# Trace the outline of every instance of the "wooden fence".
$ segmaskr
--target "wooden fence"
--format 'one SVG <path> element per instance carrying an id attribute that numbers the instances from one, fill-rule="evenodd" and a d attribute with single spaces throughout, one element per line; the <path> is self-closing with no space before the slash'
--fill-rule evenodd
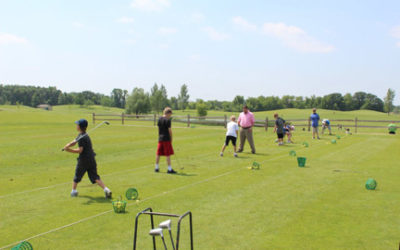
<path id="1" fill-rule="evenodd" d="M 353 128 L 355 133 L 357 133 L 358 128 L 387 128 L 387 123 L 400 123 L 400 121 L 388 120 L 360 120 L 356 117 L 353 119 L 344 119 L 330 120 L 332 128 L 336 127 L 344 129 L 347 128 Z M 129 115 L 124 113 L 118 114 L 100 114 L 92 113 L 92 121 L 94 125 L 98 121 L 120 121 L 122 125 L 130 121 L 152 121 L 156 127 L 159 115 Z M 227 115 L 216 117 L 204 117 L 192 116 L 189 114 L 185 116 L 173 116 L 173 121 L 185 124 L 188 128 L 195 124 L 222 126 L 226 127 L 228 121 L 228 117 Z M 303 127 L 310 131 L 311 125 L 311 120 L 309 119 L 287 119 L 286 121 L 297 127 Z M 263 127 L 267 130 L 275 125 L 275 121 L 267 118 L 264 120 L 256 120 L 254 127 Z"/>

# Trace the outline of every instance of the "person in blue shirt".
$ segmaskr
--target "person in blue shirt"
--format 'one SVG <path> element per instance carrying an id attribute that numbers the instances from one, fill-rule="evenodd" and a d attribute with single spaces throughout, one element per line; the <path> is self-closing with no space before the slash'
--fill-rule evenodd
<path id="1" fill-rule="evenodd" d="M 329 119 L 323 119 L 322 122 L 322 134 L 324 134 L 324 130 L 327 129 L 329 130 L 329 135 L 332 135 L 330 122 Z"/>
<path id="2" fill-rule="evenodd" d="M 318 140 L 319 139 L 320 139 L 318 132 L 318 126 L 320 118 L 319 116 L 316 112 L 316 108 L 313 108 L 312 112 L 313 112 L 310 117 L 312 129 L 313 137 L 314 140 L 316 135 Z"/>

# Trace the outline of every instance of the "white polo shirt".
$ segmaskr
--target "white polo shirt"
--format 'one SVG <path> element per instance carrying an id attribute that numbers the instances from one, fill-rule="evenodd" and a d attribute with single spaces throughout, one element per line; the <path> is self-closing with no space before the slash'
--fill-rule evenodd
<path id="1" fill-rule="evenodd" d="M 230 136 L 237 137 L 237 133 L 236 133 L 239 129 L 239 127 L 237 123 L 232 121 L 227 124 L 227 131 L 226 136 Z"/>

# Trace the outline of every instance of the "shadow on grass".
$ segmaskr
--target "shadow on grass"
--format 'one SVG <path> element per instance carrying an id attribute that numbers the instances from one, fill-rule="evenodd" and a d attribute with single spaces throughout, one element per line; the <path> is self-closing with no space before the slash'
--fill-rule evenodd
<path id="1" fill-rule="evenodd" d="M 175 174 L 169 174 L 166 172 L 160 172 L 161 174 L 165 174 L 175 176 L 181 176 L 188 177 L 197 176 L 197 174 L 190 174 L 186 173 L 178 172 Z"/>
<path id="2" fill-rule="evenodd" d="M 79 198 L 83 198 L 88 200 L 83 204 L 88 205 L 95 203 L 103 203 L 103 204 L 107 203 L 111 204 L 112 201 L 110 199 L 106 199 L 104 196 L 100 197 L 93 197 L 85 195 L 81 195 L 77 197 Z"/>
<path id="3" fill-rule="evenodd" d="M 265 153 L 261 153 L 257 152 L 254 154 L 250 152 L 240 152 L 242 153 L 238 153 L 239 157 L 240 158 L 244 158 L 243 155 L 254 156 L 260 155 L 264 156 L 268 156 L 271 154 Z M 247 158 L 249 158 L 248 156 Z"/>

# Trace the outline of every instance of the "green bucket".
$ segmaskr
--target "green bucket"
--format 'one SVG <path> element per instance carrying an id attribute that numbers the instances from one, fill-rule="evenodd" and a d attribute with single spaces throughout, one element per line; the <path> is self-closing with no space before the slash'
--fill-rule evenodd
<path id="1" fill-rule="evenodd" d="M 12 248 L 12 250 L 33 250 L 33 249 L 32 245 L 28 242 L 26 241 L 24 241 L 20 243 Z"/>
<path id="2" fill-rule="evenodd" d="M 306 158 L 304 157 L 297 157 L 298 166 L 301 167 L 305 167 L 306 162 Z"/>
<path id="3" fill-rule="evenodd" d="M 335 137 L 340 140 L 342 138 L 338 135 Z"/>
<path id="4" fill-rule="evenodd" d="M 133 188 L 129 188 L 126 192 L 126 198 L 129 200 L 134 200 L 138 199 L 139 194 L 138 193 L 137 189 Z"/>
<path id="5" fill-rule="evenodd" d="M 305 147 L 309 147 L 309 144 L 307 142 L 303 142 L 302 145 Z"/>
<path id="6" fill-rule="evenodd" d="M 257 162 L 253 162 L 251 169 L 254 170 L 259 170 L 260 168 L 260 164 Z"/>
<path id="7" fill-rule="evenodd" d="M 331 142 L 332 144 L 336 144 L 336 140 L 334 139 L 332 139 Z"/>
<path id="8" fill-rule="evenodd" d="M 289 152 L 289 155 L 292 156 L 296 156 L 296 152 L 293 150 Z"/>
<path id="9" fill-rule="evenodd" d="M 366 183 L 365 185 L 366 189 L 371 190 L 375 190 L 377 186 L 377 184 L 376 180 L 372 179 L 374 178 L 369 178 Z"/>
<path id="10" fill-rule="evenodd" d="M 125 213 L 126 205 L 127 205 L 127 201 L 119 200 L 115 201 L 113 201 L 112 204 L 113 208 L 115 213 Z"/>

